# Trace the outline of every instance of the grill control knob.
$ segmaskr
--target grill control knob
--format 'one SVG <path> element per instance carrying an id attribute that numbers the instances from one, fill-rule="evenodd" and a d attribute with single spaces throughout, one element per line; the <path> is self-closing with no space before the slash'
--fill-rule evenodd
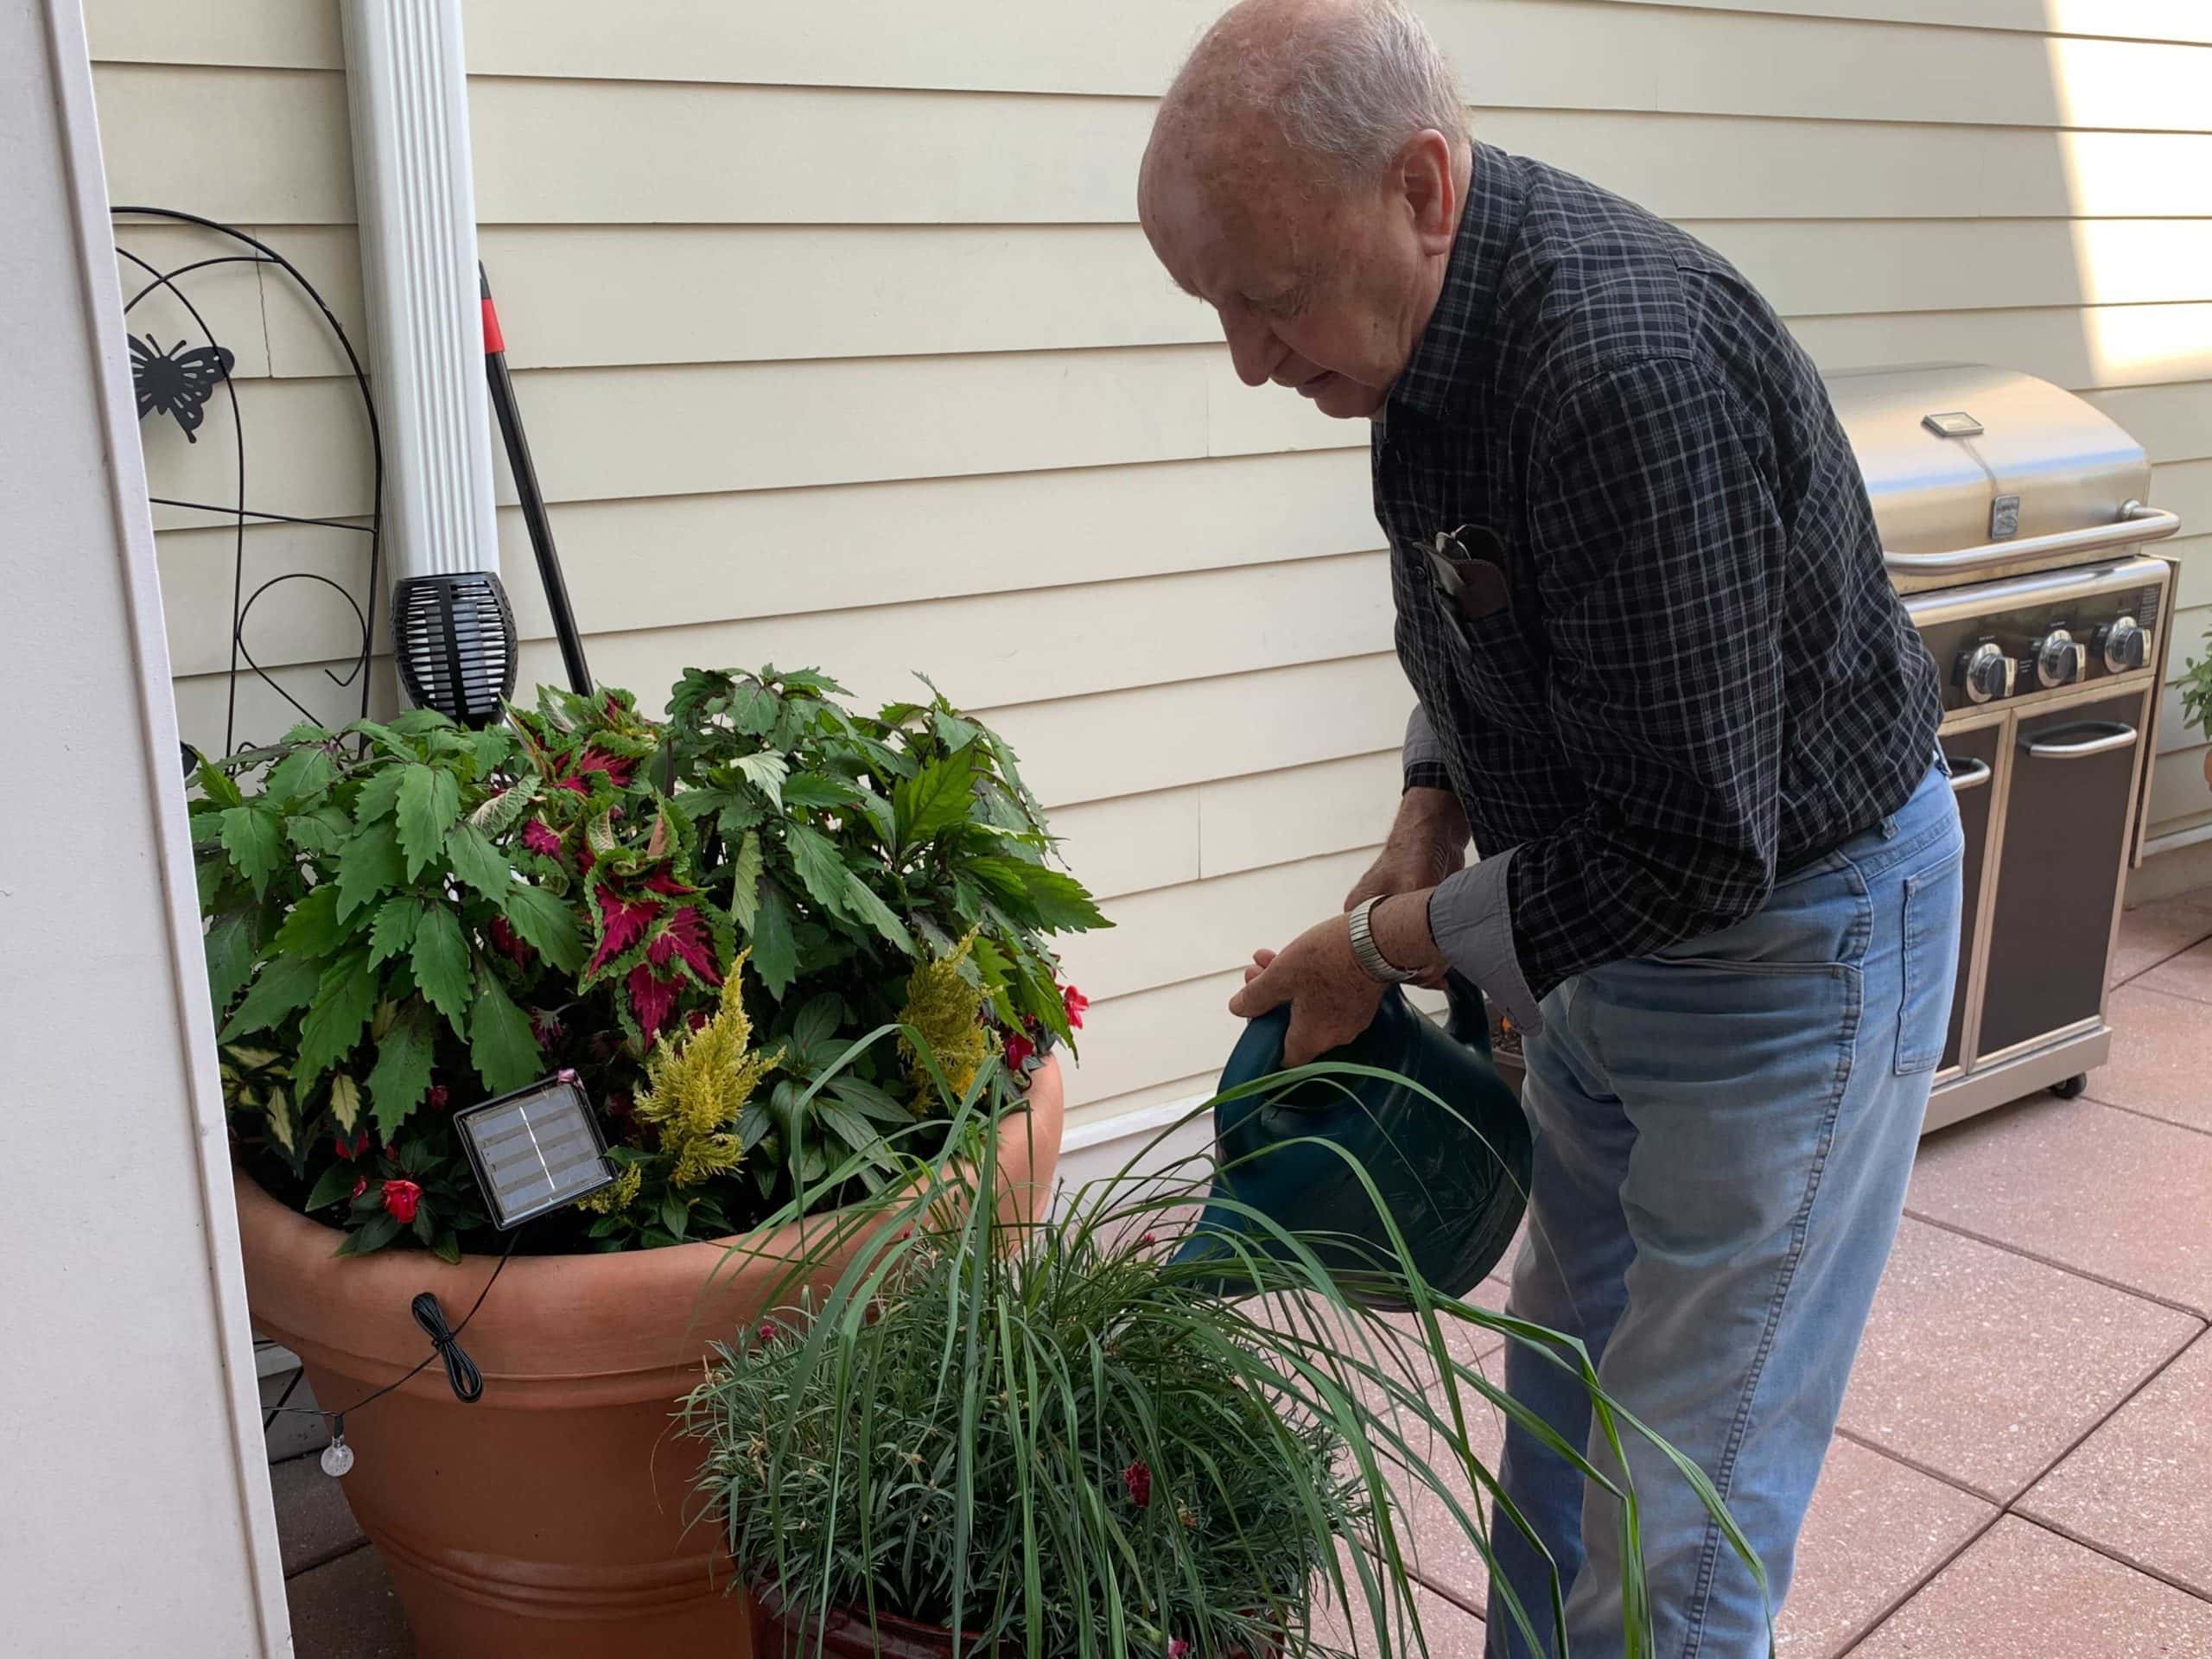
<path id="1" fill-rule="evenodd" d="M 2146 663 L 2149 645 L 2148 632 L 2131 614 L 2098 630 L 2095 643 L 2108 673 L 2120 674 L 2141 669 Z"/>
<path id="2" fill-rule="evenodd" d="M 2038 684 L 2048 689 L 2070 684 L 2087 677 L 2087 646 L 2075 640 L 2065 628 L 2055 628 L 2034 646 L 2034 662 Z"/>
<path id="3" fill-rule="evenodd" d="M 1979 704 L 2011 696 L 2015 687 L 2016 662 L 1994 643 L 1986 641 L 1960 657 L 1955 676 L 1971 702 Z"/>

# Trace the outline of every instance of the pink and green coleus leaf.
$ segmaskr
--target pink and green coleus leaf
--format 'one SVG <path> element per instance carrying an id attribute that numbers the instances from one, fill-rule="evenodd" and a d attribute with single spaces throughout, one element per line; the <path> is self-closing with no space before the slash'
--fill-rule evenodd
<path id="1" fill-rule="evenodd" d="M 657 898 L 622 895 L 608 882 L 595 883 L 592 891 L 598 914 L 598 943 L 586 970 L 587 976 L 599 973 L 639 943 L 665 907 Z"/>

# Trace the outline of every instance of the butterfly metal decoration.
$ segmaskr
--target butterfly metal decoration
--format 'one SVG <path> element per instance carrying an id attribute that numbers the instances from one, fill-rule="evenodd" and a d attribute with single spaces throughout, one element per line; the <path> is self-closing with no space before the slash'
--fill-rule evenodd
<path id="1" fill-rule="evenodd" d="M 139 418 L 143 421 L 150 412 L 165 412 L 175 417 L 188 442 L 196 443 L 196 429 L 205 419 L 205 405 L 235 365 L 234 354 L 227 348 L 213 345 L 188 350 L 184 340 L 165 350 L 152 335 L 143 338 L 135 335 L 129 338 L 132 376 Z"/>

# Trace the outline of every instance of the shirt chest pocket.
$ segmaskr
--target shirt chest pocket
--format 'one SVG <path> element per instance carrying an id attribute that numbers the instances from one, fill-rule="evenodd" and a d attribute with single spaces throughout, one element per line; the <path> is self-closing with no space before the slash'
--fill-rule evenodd
<path id="1" fill-rule="evenodd" d="M 1533 641 L 1519 606 L 1509 601 L 1479 615 L 1465 615 L 1452 599 L 1432 582 L 1424 584 L 1424 599 L 1456 690 L 1479 717 L 1498 728 L 1531 737 L 1545 737 L 1551 728 L 1546 695 L 1546 660 L 1539 645 Z"/>

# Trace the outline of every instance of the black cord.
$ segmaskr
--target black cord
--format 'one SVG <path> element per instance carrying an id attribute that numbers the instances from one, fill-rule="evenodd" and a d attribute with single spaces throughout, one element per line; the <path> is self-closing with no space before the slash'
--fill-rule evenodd
<path id="1" fill-rule="evenodd" d="M 345 1418 L 405 1384 L 435 1362 L 442 1359 L 453 1393 L 462 1403 L 474 1403 L 481 1398 L 484 1383 L 480 1370 L 459 1344 L 459 1337 L 474 1318 L 514 1251 L 524 1230 L 519 1226 L 511 1236 L 496 1267 L 459 1327 L 447 1328 L 442 1306 L 433 1292 L 418 1293 L 410 1304 L 410 1313 L 432 1342 L 432 1351 L 404 1376 L 342 1409 L 334 1412 L 319 1408 L 288 1408 L 281 1402 L 269 1412 L 264 1431 L 279 1414 L 318 1415 L 331 1421 L 333 1439 L 342 1439 Z"/>

